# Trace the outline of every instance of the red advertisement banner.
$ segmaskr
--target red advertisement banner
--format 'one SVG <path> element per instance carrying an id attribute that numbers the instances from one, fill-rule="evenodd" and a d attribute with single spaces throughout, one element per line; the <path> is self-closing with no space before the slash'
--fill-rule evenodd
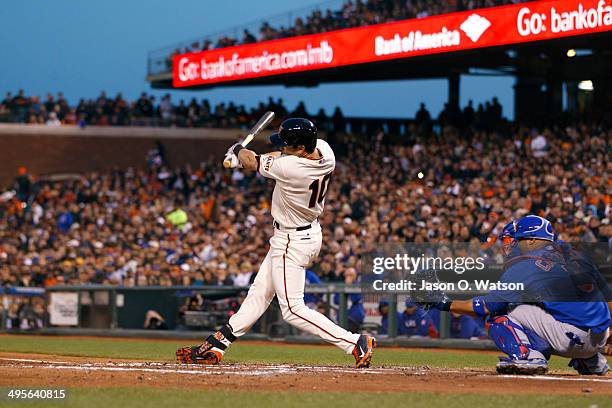
<path id="1" fill-rule="evenodd" d="M 430 17 L 362 27 L 236 46 L 173 56 L 173 87 L 184 87 L 313 70 L 432 54 L 582 35 L 612 30 L 612 0 L 557 0 L 553 1 L 538 1 L 506 6 L 460 12 Z"/>

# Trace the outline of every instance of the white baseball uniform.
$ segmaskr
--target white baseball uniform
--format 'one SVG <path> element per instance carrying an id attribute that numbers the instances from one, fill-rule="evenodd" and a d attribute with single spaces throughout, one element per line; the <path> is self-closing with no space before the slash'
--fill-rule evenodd
<path id="1" fill-rule="evenodd" d="M 270 240 L 270 248 L 246 297 L 238 312 L 230 318 L 229 325 L 234 335 L 239 337 L 246 333 L 267 309 L 275 294 L 278 298 L 283 317 L 287 322 L 300 329 L 318 336 L 342 349 L 347 353 L 351 353 L 357 343 L 359 336 L 340 327 L 320 313 L 307 307 L 304 302 L 305 268 L 319 253 L 322 242 L 322 234 L 318 219 L 323 210 L 326 191 L 335 166 L 335 157 L 332 149 L 325 141 L 318 139 L 316 146 L 322 157 L 316 160 L 289 155 L 274 156 L 262 154 L 259 158 L 258 172 L 265 177 L 276 180 L 272 198 L 271 213 L 275 221 L 274 234 Z"/>

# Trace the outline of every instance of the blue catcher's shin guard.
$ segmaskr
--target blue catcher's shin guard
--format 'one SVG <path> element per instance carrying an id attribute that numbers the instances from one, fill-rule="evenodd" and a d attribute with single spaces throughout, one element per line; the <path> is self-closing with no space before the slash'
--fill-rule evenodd
<path id="1" fill-rule="evenodd" d="M 498 316 L 489 319 L 489 335 L 499 349 L 513 360 L 527 360 L 535 358 L 543 358 L 549 360 L 551 353 L 551 348 L 547 341 L 537 335 L 529 330 L 512 321 L 508 316 Z"/>

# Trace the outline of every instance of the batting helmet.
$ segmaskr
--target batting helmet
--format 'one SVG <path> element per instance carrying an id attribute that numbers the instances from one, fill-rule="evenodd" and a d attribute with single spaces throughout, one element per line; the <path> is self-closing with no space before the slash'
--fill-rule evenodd
<path id="1" fill-rule="evenodd" d="M 317 129 L 313 122 L 307 119 L 301 118 L 290 118 L 282 122 L 278 132 L 271 135 L 270 140 L 273 145 L 277 147 L 292 146 L 304 145 L 306 151 L 310 153 L 313 152 L 316 146 L 317 134 Z"/>

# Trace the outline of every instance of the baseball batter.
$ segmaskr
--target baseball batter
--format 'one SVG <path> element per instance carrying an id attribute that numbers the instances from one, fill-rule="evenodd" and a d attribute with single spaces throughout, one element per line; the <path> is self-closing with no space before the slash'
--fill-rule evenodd
<path id="1" fill-rule="evenodd" d="M 284 320 L 297 328 L 318 336 L 355 357 L 357 368 L 369 367 L 376 341 L 373 337 L 352 333 L 337 325 L 320 313 L 307 307 L 304 302 L 305 266 L 317 257 L 322 243 L 322 234 L 318 219 L 324 208 L 326 194 L 336 163 L 333 151 L 325 141 L 317 138 L 317 129 L 311 121 L 293 117 L 282 122 L 278 133 L 273 134 L 269 140 L 282 151 L 259 155 L 237 144 L 229 149 L 225 159 L 230 159 L 232 168 L 241 167 L 247 170 L 258 171 L 262 176 L 276 180 L 272 197 L 271 214 L 273 218 L 274 233 L 270 240 L 270 250 L 265 258 L 242 306 L 223 328 L 207 338 L 203 344 L 179 349 L 176 353 L 178 361 L 185 363 L 218 364 L 231 343 L 247 332 L 267 309 L 276 294 L 278 298 Z"/>

